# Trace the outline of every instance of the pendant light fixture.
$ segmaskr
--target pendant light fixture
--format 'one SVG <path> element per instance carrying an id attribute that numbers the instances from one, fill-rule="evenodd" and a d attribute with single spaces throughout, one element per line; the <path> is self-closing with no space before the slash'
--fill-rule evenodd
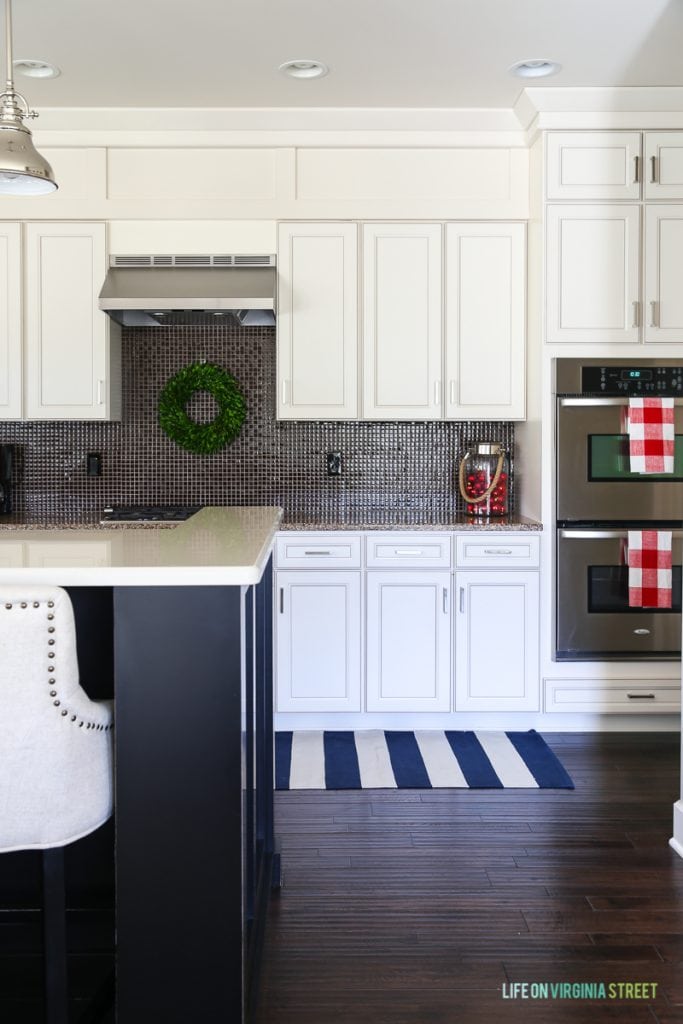
<path id="1" fill-rule="evenodd" d="M 39 116 L 30 109 L 24 97 L 15 91 L 13 79 L 11 0 L 5 0 L 7 75 L 5 90 L 0 96 L 0 195 L 26 196 L 48 194 L 58 189 L 49 163 L 35 150 L 30 129 L 23 124 L 24 119 Z"/>

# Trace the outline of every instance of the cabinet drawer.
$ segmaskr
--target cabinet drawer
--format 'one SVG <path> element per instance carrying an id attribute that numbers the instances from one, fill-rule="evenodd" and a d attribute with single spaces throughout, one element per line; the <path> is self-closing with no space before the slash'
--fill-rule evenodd
<path id="1" fill-rule="evenodd" d="M 396 534 L 382 534 L 366 537 L 366 558 L 368 567 L 422 568 L 426 567 L 449 568 L 451 564 L 451 539 L 448 534 L 412 533 L 400 533 Z"/>
<path id="2" fill-rule="evenodd" d="M 512 537 L 497 533 L 484 534 L 462 535 L 456 537 L 456 567 L 537 567 L 540 563 L 540 537 L 532 534 Z"/>
<path id="3" fill-rule="evenodd" d="M 275 558 L 275 568 L 359 568 L 361 563 L 361 536 L 356 534 L 304 533 L 292 533 L 279 536 L 276 541 Z"/>
<path id="4" fill-rule="evenodd" d="M 545 693 L 545 712 L 585 712 L 639 714 L 648 713 L 678 713 L 681 707 L 680 686 L 675 680 L 657 680 L 650 682 L 643 680 L 546 679 L 544 683 Z"/>

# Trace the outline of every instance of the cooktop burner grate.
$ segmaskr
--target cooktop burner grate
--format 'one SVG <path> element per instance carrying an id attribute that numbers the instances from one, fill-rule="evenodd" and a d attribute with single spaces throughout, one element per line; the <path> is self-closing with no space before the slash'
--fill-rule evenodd
<path id="1" fill-rule="evenodd" d="M 100 521 L 102 523 L 145 522 L 180 522 L 184 521 L 197 512 L 202 506 L 168 505 L 164 506 L 154 505 L 109 505 L 104 508 Z"/>

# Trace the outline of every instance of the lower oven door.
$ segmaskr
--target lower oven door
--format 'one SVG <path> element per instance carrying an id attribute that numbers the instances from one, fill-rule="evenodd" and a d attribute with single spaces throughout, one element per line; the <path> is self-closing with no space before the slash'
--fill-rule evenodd
<path id="1" fill-rule="evenodd" d="M 681 651 L 681 573 L 683 530 L 672 531 L 672 609 L 629 608 L 628 568 L 622 559 L 628 531 L 619 529 L 564 528 L 558 530 L 557 551 L 557 660 L 657 659 L 677 659 Z"/>

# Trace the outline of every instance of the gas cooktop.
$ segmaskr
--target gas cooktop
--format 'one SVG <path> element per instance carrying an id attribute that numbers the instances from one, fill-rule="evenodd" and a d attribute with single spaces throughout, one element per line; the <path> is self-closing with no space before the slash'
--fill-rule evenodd
<path id="1" fill-rule="evenodd" d="M 113 523 L 142 522 L 158 523 L 179 522 L 184 521 L 197 512 L 202 506 L 168 505 L 163 506 L 157 505 L 109 505 L 104 508 L 100 521 L 102 524 Z"/>

